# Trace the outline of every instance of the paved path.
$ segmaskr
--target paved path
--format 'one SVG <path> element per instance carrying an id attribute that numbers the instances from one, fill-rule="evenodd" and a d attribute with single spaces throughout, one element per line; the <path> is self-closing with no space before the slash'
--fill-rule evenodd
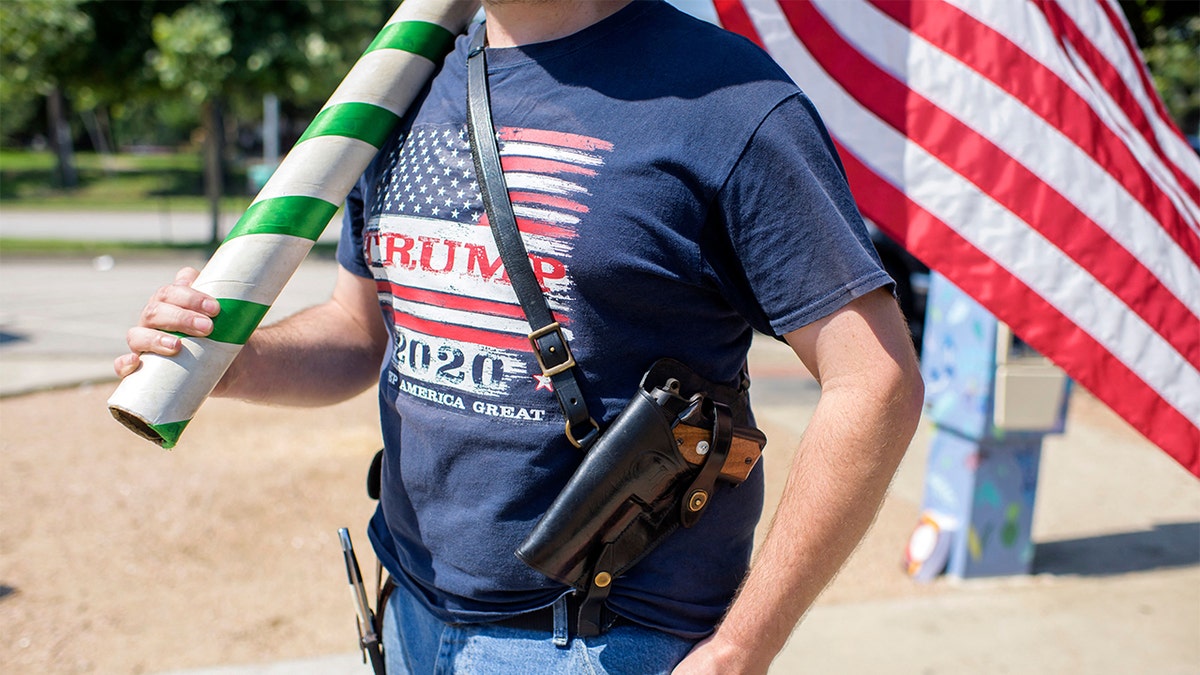
<path id="1" fill-rule="evenodd" d="M 101 241 L 159 244 L 204 244 L 211 240 L 211 217 L 207 212 L 173 211 L 165 201 L 163 207 L 132 213 L 97 211 L 67 213 L 49 210 L 13 209 L 0 206 L 0 237 L 19 239 L 49 240 Z M 234 212 L 220 214 L 218 233 L 222 238 L 231 231 L 241 214 Z M 338 213 L 318 240 L 324 243 L 336 242 L 342 215 Z"/>
<path id="2" fill-rule="evenodd" d="M 199 254 L 138 253 L 110 258 L 46 256 L 14 258 L 0 254 L 0 395 L 10 395 L 78 383 L 112 380 L 112 359 L 124 351 L 124 336 L 153 290 L 170 281 L 181 266 L 203 267 L 204 258 Z M 310 256 L 302 265 L 267 315 L 270 322 L 330 296 L 337 263 L 329 258 Z"/>
<path id="3" fill-rule="evenodd" d="M 840 591 L 837 582 L 807 618 L 772 669 L 773 675 L 796 673 L 1200 673 L 1200 483 L 1084 394 L 1076 393 L 1066 434 L 1046 441 L 1033 534 L 1038 543 L 1037 574 L 1022 578 L 963 582 L 943 579 L 923 590 L 902 581 L 881 593 Z M 111 359 L 123 349 L 123 334 L 150 292 L 183 264 L 202 265 L 196 254 L 140 254 L 99 260 L 86 257 L 11 257 L 0 252 L 0 396 L 111 378 Z M 759 417 L 781 430 L 774 438 L 785 443 L 800 435 L 815 398 L 814 384 L 797 375 L 785 348 L 765 340 L 756 346 L 755 358 L 769 376 L 756 378 Z M 355 655 L 350 653 L 309 660 L 185 671 L 173 675 L 290 675 L 367 673 Z M 329 295 L 335 262 L 312 257 L 303 264 L 271 312 L 279 317 Z M 914 508 L 921 498 L 928 428 L 924 426 L 898 476 L 881 520 Z M 901 550 L 888 541 L 880 547 L 869 538 L 852 564 L 887 570 L 892 578 Z M 143 235 L 156 227 L 143 216 L 104 216 Z M 97 231 L 63 224 L 59 231 L 81 239 Z M 0 217 L 0 236 L 15 236 L 16 229 L 7 213 Z M 83 218 L 47 215 L 46 222 L 81 223 Z"/>

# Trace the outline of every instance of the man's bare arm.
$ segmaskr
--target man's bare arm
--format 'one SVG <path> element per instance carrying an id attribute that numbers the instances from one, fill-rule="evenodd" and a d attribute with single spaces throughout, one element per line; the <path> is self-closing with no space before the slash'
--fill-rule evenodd
<path id="1" fill-rule="evenodd" d="M 306 406 L 326 405 L 350 398 L 374 384 L 387 343 L 386 329 L 380 314 L 374 282 L 340 268 L 331 299 L 271 325 L 259 328 L 244 347 L 212 394 L 264 403 Z M 141 352 L 173 355 L 179 351 L 179 339 L 164 331 L 177 331 L 196 336 L 207 335 L 212 329 L 212 318 L 220 310 L 213 299 L 190 287 L 197 273 L 192 269 L 183 269 L 172 284 L 158 290 L 144 309 L 138 326 L 130 329 L 127 339 L 131 352 L 115 360 L 114 368 L 122 378 L 137 369 Z"/>
<path id="2" fill-rule="evenodd" d="M 920 416 L 923 387 L 907 331 L 893 297 L 880 289 L 853 302 L 827 318 L 784 336 L 822 386 L 821 398 L 801 442 L 772 525 L 731 608 L 713 636 L 696 648 L 677 668 L 675 673 L 764 673 L 798 622 L 850 555 L 873 520 L 892 477 L 912 437 Z"/>

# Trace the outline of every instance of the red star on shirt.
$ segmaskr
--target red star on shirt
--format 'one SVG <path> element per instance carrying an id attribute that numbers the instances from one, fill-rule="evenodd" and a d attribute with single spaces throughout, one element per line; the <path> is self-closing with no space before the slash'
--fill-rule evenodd
<path id="1" fill-rule="evenodd" d="M 554 390 L 551 378 L 548 376 L 540 374 L 535 374 L 531 376 L 538 382 L 534 391 L 543 390 L 553 392 Z"/>

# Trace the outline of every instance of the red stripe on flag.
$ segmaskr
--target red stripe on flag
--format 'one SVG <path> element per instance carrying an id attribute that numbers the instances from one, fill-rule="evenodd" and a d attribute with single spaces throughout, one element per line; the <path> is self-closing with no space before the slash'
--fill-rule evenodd
<path id="1" fill-rule="evenodd" d="M 519 231 L 524 234 L 543 236 L 556 239 L 566 239 L 579 236 L 574 230 L 525 218 L 516 218 Z M 486 213 L 482 213 L 477 225 L 490 228 L 490 222 Z"/>
<path id="2" fill-rule="evenodd" d="M 589 211 L 588 207 L 575 201 L 556 196 L 530 192 L 516 191 L 510 191 L 510 200 L 514 203 L 524 203 L 534 204 L 582 213 L 586 213 Z"/>
<path id="3" fill-rule="evenodd" d="M 586 167 L 559 161 L 523 156 L 503 156 L 501 160 L 502 170 L 506 172 L 527 172 L 545 175 L 551 175 L 563 173 L 571 173 L 589 176 L 596 176 L 596 171 Z"/>
<path id="4" fill-rule="evenodd" d="M 1150 77 L 1148 70 L 1144 65 L 1143 57 L 1140 51 L 1136 46 L 1133 36 L 1124 17 L 1118 14 L 1112 1 L 1099 1 L 1114 34 L 1118 36 L 1125 49 L 1126 57 L 1135 65 L 1143 92 L 1147 100 L 1151 101 L 1159 118 L 1165 122 L 1172 128 L 1182 141 L 1187 142 L 1181 131 L 1176 128 L 1173 120 Z"/>
<path id="5" fill-rule="evenodd" d="M 1142 94 L 1153 107 L 1158 119 L 1165 121 L 1166 125 L 1184 142 L 1183 133 L 1175 127 L 1175 123 L 1150 79 L 1150 74 L 1142 64 L 1142 57 L 1125 20 L 1112 6 L 1111 2 L 1096 0 L 1111 31 L 1121 43 L 1124 48 L 1124 56 L 1135 68 L 1141 88 Z M 1079 33 L 1089 47 L 1092 43 L 1060 6 L 1049 7 L 1045 5 L 1045 0 L 1038 0 L 1038 5 L 1050 23 L 1049 10 L 1059 14 L 1070 23 L 1070 27 Z M 1086 54 L 1090 63 L 1093 58 L 1105 64 L 1109 62 L 1098 49 L 1090 49 L 1091 54 Z M 1128 88 L 1128 83 L 1122 82 L 1122 88 Z M 1121 78 L 1120 74 L 1115 73 L 1117 78 Z"/>
<path id="6" fill-rule="evenodd" d="M 1200 334 L 1193 330 L 1197 317 L 1159 281 L 1158 277 L 1068 200 L 987 139 L 909 88 L 889 73 L 880 68 L 842 38 L 810 4 L 800 2 L 785 9 L 798 37 L 808 45 L 816 62 L 866 108 L 917 143 L 1027 223 L 1036 223 L 1036 229 L 1131 307 L 1140 307 L 1143 319 L 1190 362 L 1200 368 Z"/>
<path id="7" fill-rule="evenodd" d="M 442 292 L 402 285 L 387 281 L 377 281 L 378 291 L 390 293 L 391 296 L 415 303 L 479 314 L 525 320 L 525 315 L 518 305 Z M 560 323 L 567 323 L 566 319 L 561 319 Z"/>
<path id="8" fill-rule="evenodd" d="M 1059 4 L 1045 0 L 1040 0 L 1036 4 L 1041 10 L 1050 26 L 1067 40 L 1075 51 L 1087 64 L 1103 86 L 1126 114 L 1143 139 L 1163 161 L 1187 194 L 1194 200 L 1200 200 L 1200 187 L 1175 164 L 1164 151 L 1157 135 L 1146 115 L 1146 111 L 1138 101 L 1124 79 L 1113 65 L 1087 37 Z M 1146 77 L 1139 57 L 1135 51 L 1131 59 L 1142 79 Z M 1182 141 L 1182 134 L 1175 128 L 1168 115 L 1160 114 L 1160 118 Z M 1157 93 L 1150 87 L 1151 99 L 1161 107 Z M 1120 30 L 1114 30 L 1119 36 L 1125 33 L 1122 25 Z M 1110 25 L 1114 17 L 1106 13 Z M 1150 83 L 1143 81 L 1143 88 Z"/>
<path id="9" fill-rule="evenodd" d="M 1097 116 L 1092 107 L 1052 71 L 1020 49 L 1004 36 L 954 7 L 943 2 L 888 3 L 877 0 L 867 0 L 885 14 L 980 74 L 1020 101 L 1086 151 L 1154 217 L 1192 259 L 1200 257 L 1200 237 L 1184 225 L 1183 216 L 1122 140 Z M 805 8 L 807 16 L 822 16 L 807 3 L 785 3 L 784 8 Z M 800 31 L 795 20 L 792 27 Z M 838 78 L 845 87 L 846 80 Z"/>
<path id="10" fill-rule="evenodd" d="M 1100 1 L 1101 6 L 1115 34 L 1118 35 L 1125 48 L 1126 53 L 1131 62 L 1139 65 L 1138 69 L 1139 79 L 1146 96 L 1153 104 L 1160 119 L 1168 122 L 1173 129 L 1174 123 L 1148 73 L 1146 69 L 1142 66 L 1143 58 L 1123 17 L 1118 15 L 1114 9 L 1113 3 Z M 1175 129 L 1177 133 L 1183 138 L 1182 133 Z"/>
<path id="11" fill-rule="evenodd" d="M 836 144 L 849 178 L 865 215 L 905 235 L 911 251 L 989 309 L 1035 349 L 1050 358 L 1068 374 L 1196 476 L 1200 477 L 1200 429 L 1164 399 L 1148 384 L 1056 308 L 948 226 L 907 197 L 903 192 L 876 174 L 844 145 Z"/>
<path id="12" fill-rule="evenodd" d="M 596 138 L 562 132 L 508 127 L 499 130 L 499 138 L 504 141 L 528 142 L 587 151 L 601 150 L 606 151 L 612 150 L 613 146 L 611 142 Z"/>
<path id="13" fill-rule="evenodd" d="M 748 13 L 740 0 L 714 0 L 713 4 L 722 26 L 749 39 L 761 48 L 766 48 Z"/>
<path id="14" fill-rule="evenodd" d="M 1114 7 L 1114 2 L 1102 0 L 1098 0 L 1112 31 L 1119 39 L 1124 47 L 1126 58 L 1135 66 L 1144 96 L 1153 105 L 1156 115 L 1163 121 L 1177 134 L 1182 142 L 1187 142 L 1181 131 L 1176 127 L 1172 117 L 1166 108 L 1153 83 L 1148 71 L 1143 65 L 1144 61 L 1141 52 L 1136 46 L 1133 36 L 1123 16 L 1118 14 L 1119 6 Z"/>
<path id="15" fill-rule="evenodd" d="M 393 319 L 396 324 L 432 336 L 450 340 L 492 347 L 499 349 L 522 351 L 532 351 L 527 337 L 508 333 L 497 332 L 478 328 L 444 323 L 422 319 L 392 308 L 387 309 L 392 309 Z"/>

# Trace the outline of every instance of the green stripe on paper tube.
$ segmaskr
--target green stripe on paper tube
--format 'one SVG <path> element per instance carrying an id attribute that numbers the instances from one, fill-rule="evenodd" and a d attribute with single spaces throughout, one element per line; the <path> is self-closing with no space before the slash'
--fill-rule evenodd
<path id="1" fill-rule="evenodd" d="M 385 26 L 364 52 L 366 53 L 380 49 L 397 49 L 422 56 L 437 64 L 452 48 L 456 36 L 441 26 L 431 23 L 419 21 L 404 21 Z"/>
<path id="2" fill-rule="evenodd" d="M 340 136 L 352 138 L 366 142 L 377 148 L 380 147 L 392 129 L 399 120 L 398 116 L 384 108 L 372 104 L 357 102 L 348 102 L 335 105 L 319 112 L 297 143 L 319 136 Z"/>
<path id="3" fill-rule="evenodd" d="M 210 340 L 231 344 L 244 344 L 270 308 L 270 306 L 242 300 L 223 298 L 217 298 L 222 311 L 213 319 L 214 327 L 212 333 L 207 336 Z"/>
<path id="4" fill-rule="evenodd" d="M 314 241 L 319 237 L 336 213 L 338 206 L 316 197 L 304 196 L 282 196 L 257 202 L 249 207 L 229 234 L 227 240 L 243 235 L 254 234 L 271 234 L 290 235 Z"/>

